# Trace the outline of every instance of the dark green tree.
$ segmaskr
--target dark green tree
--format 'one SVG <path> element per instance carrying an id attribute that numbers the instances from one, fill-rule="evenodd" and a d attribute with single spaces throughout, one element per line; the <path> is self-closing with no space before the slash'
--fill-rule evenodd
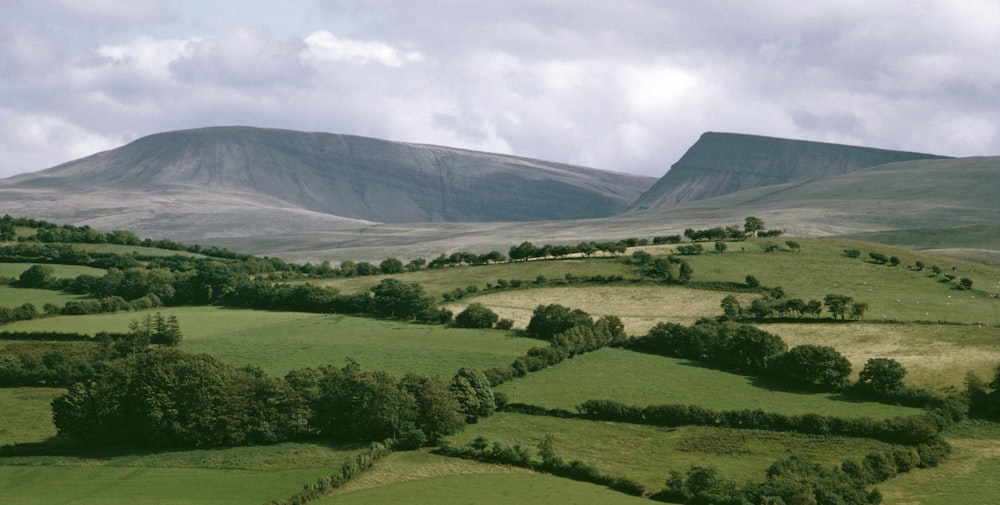
<path id="1" fill-rule="evenodd" d="M 490 328 L 499 321 L 499 316 L 493 311 L 480 303 L 470 303 L 463 311 L 456 315 L 454 321 L 456 326 L 463 328 Z"/>
<path id="2" fill-rule="evenodd" d="M 765 229 L 765 224 L 763 220 L 759 218 L 751 216 L 745 218 L 744 230 L 747 235 L 752 237 L 757 236 L 757 233 Z"/>
<path id="3" fill-rule="evenodd" d="M 419 284 L 403 282 L 397 279 L 389 278 L 381 280 L 379 284 L 371 288 L 374 298 L 373 304 L 377 313 L 389 317 L 393 317 L 407 320 L 416 318 L 421 314 L 433 308 L 435 303 L 432 298 L 426 295 L 423 289 Z"/>
<path id="4" fill-rule="evenodd" d="M 731 318 L 737 318 L 741 315 L 742 309 L 740 303 L 736 297 L 732 295 L 727 295 L 722 300 L 720 304 L 725 315 Z"/>
<path id="5" fill-rule="evenodd" d="M 37 264 L 30 267 L 19 275 L 19 285 L 28 288 L 44 288 L 49 286 L 55 279 L 53 266 L 45 265 L 41 265 Z"/>
<path id="6" fill-rule="evenodd" d="M 851 363 L 831 346 L 801 345 L 792 348 L 787 352 L 770 360 L 768 364 L 768 372 L 791 383 L 812 387 L 823 390 L 839 390 L 848 384 L 851 371 Z"/>
<path id="7" fill-rule="evenodd" d="M 384 274 L 392 274 L 399 273 L 403 271 L 404 267 L 403 263 L 399 260 L 395 258 L 387 258 L 380 263 L 379 268 L 380 272 Z"/>
<path id="8" fill-rule="evenodd" d="M 587 313 L 579 309 L 571 309 L 558 304 L 540 305 L 534 310 L 526 330 L 527 337 L 550 340 L 555 336 L 577 325 L 593 326 L 593 321 Z"/>
<path id="9" fill-rule="evenodd" d="M 468 420 L 473 421 L 478 418 L 491 416 L 496 408 L 493 392 L 488 379 L 481 371 L 463 366 L 453 378 L 449 387 L 452 395 L 457 401 L 460 410 Z"/>
<path id="10" fill-rule="evenodd" d="M 724 253 L 726 251 L 727 247 L 726 243 L 721 241 L 719 241 L 715 243 L 715 251 L 720 254 Z"/>
<path id="11" fill-rule="evenodd" d="M 834 318 L 844 319 L 853 302 L 853 298 L 846 295 L 828 294 L 825 295 L 823 303 Z"/>
<path id="12" fill-rule="evenodd" d="M 894 359 L 886 358 L 871 358 L 866 363 L 860 372 L 858 382 L 861 386 L 881 395 L 891 394 L 900 390 L 904 385 L 903 380 L 907 372 L 903 365 Z"/>

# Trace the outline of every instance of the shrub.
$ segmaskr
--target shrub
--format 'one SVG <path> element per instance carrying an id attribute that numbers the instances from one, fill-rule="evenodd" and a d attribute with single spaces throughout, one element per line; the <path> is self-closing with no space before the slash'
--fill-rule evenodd
<path id="1" fill-rule="evenodd" d="M 468 306 L 454 318 L 455 326 L 462 328 L 490 328 L 499 321 L 499 316 L 493 311 L 480 303 L 473 303 Z"/>

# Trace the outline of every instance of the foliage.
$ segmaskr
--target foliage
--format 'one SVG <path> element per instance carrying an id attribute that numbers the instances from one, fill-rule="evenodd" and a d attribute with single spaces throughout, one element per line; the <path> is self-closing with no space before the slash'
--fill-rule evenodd
<path id="1" fill-rule="evenodd" d="M 549 340 L 577 325 L 592 325 L 593 321 L 589 315 L 582 310 L 569 308 L 558 304 L 538 305 L 533 313 L 526 330 L 526 335 L 531 338 Z"/>
<path id="2" fill-rule="evenodd" d="M 839 390 L 848 384 L 851 371 L 851 364 L 847 359 L 833 348 L 828 346 L 801 345 L 792 348 L 787 352 L 772 359 L 769 363 L 767 369 L 769 374 L 793 384 L 811 387 L 821 390 Z"/>
<path id="3" fill-rule="evenodd" d="M 449 386 L 449 390 L 458 403 L 459 410 L 463 413 L 468 421 L 473 422 L 478 418 L 491 416 L 496 408 L 493 392 L 489 380 L 482 372 L 468 367 L 462 367 L 453 378 Z"/>
<path id="4" fill-rule="evenodd" d="M 493 311 L 480 303 L 472 303 L 456 316 L 454 320 L 455 325 L 462 328 L 492 328 L 499 320 L 499 316 Z"/>
<path id="5" fill-rule="evenodd" d="M 889 395 L 898 391 L 904 386 L 903 379 L 906 374 L 906 369 L 896 360 L 889 358 L 872 358 L 868 360 L 859 374 L 859 385 L 876 393 L 882 395 Z"/>

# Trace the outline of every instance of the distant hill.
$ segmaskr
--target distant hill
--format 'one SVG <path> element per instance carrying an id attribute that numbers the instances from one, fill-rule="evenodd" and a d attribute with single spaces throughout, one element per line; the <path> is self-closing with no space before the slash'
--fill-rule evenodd
<path id="1" fill-rule="evenodd" d="M 704 134 L 663 177 L 631 206 L 631 211 L 643 211 L 671 207 L 686 202 L 706 199 L 757 187 L 777 185 L 795 181 L 821 179 L 891 162 L 944 158 L 935 155 L 741 134 L 708 132 Z"/>
<path id="2" fill-rule="evenodd" d="M 125 146 L 41 171 L 0 181 L 0 212 L 32 215 L 56 220 L 147 231 L 162 230 L 198 230 L 191 235 L 223 235 L 257 229 L 303 230 L 382 223 L 528 221 L 608 217 L 622 211 L 656 181 L 652 178 L 529 159 L 436 146 L 401 143 L 354 136 L 242 127 L 217 127 L 157 134 L 142 138 Z"/>

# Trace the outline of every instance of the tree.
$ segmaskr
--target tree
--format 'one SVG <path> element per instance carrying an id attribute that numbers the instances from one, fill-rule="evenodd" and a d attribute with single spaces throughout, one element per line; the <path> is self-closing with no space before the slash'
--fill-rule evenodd
<path id="1" fill-rule="evenodd" d="M 862 386 L 875 392 L 884 395 L 893 393 L 899 390 L 903 387 L 903 380 L 907 372 L 905 368 L 898 361 L 888 358 L 871 358 L 866 363 L 860 373 L 858 383 Z"/>
<path id="2" fill-rule="evenodd" d="M 715 251 L 720 254 L 722 254 L 726 251 L 727 247 L 726 243 L 724 242 L 720 241 L 715 243 Z"/>
<path id="3" fill-rule="evenodd" d="M 742 309 L 738 300 L 734 295 L 728 295 L 721 300 L 721 306 L 725 315 L 734 319 L 740 316 Z"/>
<path id="4" fill-rule="evenodd" d="M 575 326 L 581 324 L 592 327 L 593 322 L 590 316 L 585 312 L 579 309 L 570 309 L 558 304 L 540 305 L 536 307 L 526 329 L 527 337 L 550 340 L 555 336 L 566 331 Z"/>
<path id="5" fill-rule="evenodd" d="M 744 231 L 750 236 L 757 236 L 758 232 L 765 229 L 765 224 L 763 220 L 759 218 L 751 216 L 745 217 Z"/>
<path id="6" fill-rule="evenodd" d="M 860 257 L 861 253 L 861 251 L 857 249 L 844 249 L 844 255 L 850 258 L 856 258 Z"/>
<path id="7" fill-rule="evenodd" d="M 853 298 L 845 295 L 827 294 L 824 298 L 823 302 L 829 312 L 836 318 L 844 319 L 848 310 L 853 302 Z"/>
<path id="8" fill-rule="evenodd" d="M 19 283 L 22 287 L 31 288 L 45 288 L 55 279 L 53 266 L 45 265 L 39 265 L 37 264 L 30 267 L 19 275 Z"/>
<path id="9" fill-rule="evenodd" d="M 454 320 L 456 326 L 463 328 L 490 328 L 499 321 L 499 316 L 493 311 L 480 303 L 472 303 L 456 316 Z"/>
<path id="10" fill-rule="evenodd" d="M 434 300 L 425 294 L 422 286 L 414 283 L 406 283 L 397 279 L 384 279 L 377 285 L 371 288 L 374 298 L 374 307 L 376 312 L 385 316 L 406 319 L 413 319 L 425 311 L 433 308 Z"/>
<path id="11" fill-rule="evenodd" d="M 750 288 L 755 288 L 760 287 L 760 282 L 755 276 L 751 275 L 747 275 L 745 278 L 745 285 Z"/>
<path id="12" fill-rule="evenodd" d="M 793 383 L 814 387 L 824 390 L 834 390 L 839 389 L 847 385 L 851 371 L 851 364 L 845 357 L 830 346 L 801 345 L 792 348 L 787 352 L 771 360 L 768 365 L 768 371 L 778 377 Z"/>
<path id="13" fill-rule="evenodd" d="M 384 274 L 392 274 L 399 273 L 403 271 L 404 267 L 403 263 L 399 260 L 395 258 L 387 258 L 381 262 L 379 266 L 379 270 Z"/>
<path id="14" fill-rule="evenodd" d="M 973 285 L 973 281 L 969 278 L 964 277 L 960 279 L 959 284 L 960 288 L 966 290 L 971 290 Z"/>
<path id="15" fill-rule="evenodd" d="M 465 421 L 461 408 L 457 400 L 450 390 L 449 385 L 437 377 L 427 378 L 410 373 L 404 376 L 400 383 L 400 387 L 414 399 L 416 409 L 413 422 L 416 428 L 420 430 L 429 442 L 434 443 L 439 442 L 441 438 L 458 432 L 464 427 Z"/>
<path id="16" fill-rule="evenodd" d="M 889 262 L 889 258 L 885 254 L 877 252 L 870 252 L 869 257 L 876 263 L 881 264 L 885 264 Z"/>
<path id="17" fill-rule="evenodd" d="M 791 240 L 787 240 L 785 243 L 786 245 L 791 251 L 796 252 L 800 252 L 800 248 L 801 248 L 800 244 L 796 242 Z"/>
<path id="18" fill-rule="evenodd" d="M 860 321 L 869 307 L 867 303 L 862 302 L 859 302 L 851 304 L 851 317 Z"/>
<path id="19" fill-rule="evenodd" d="M 463 366 L 452 379 L 449 390 L 458 403 L 459 409 L 469 421 L 474 421 L 480 417 L 490 417 L 496 408 L 495 399 L 489 381 L 481 371 Z"/>

